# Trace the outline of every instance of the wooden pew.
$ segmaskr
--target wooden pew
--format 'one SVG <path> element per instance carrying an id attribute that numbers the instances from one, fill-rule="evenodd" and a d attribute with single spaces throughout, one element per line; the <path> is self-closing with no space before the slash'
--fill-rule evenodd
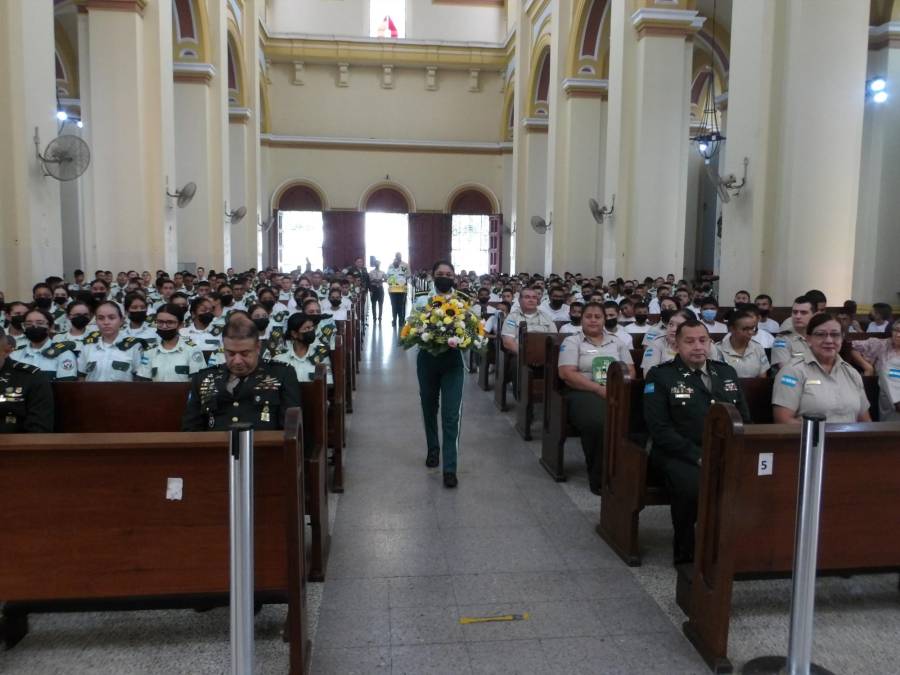
<path id="1" fill-rule="evenodd" d="M 521 322 L 519 326 L 518 340 L 519 348 L 516 360 L 517 377 L 516 386 L 518 391 L 515 428 L 526 442 L 532 440 L 531 428 L 534 417 L 534 405 L 544 402 L 544 384 L 546 353 L 546 333 L 528 333 L 526 322 Z M 560 344 L 566 335 L 551 334 L 556 344 Z"/>
<path id="2" fill-rule="evenodd" d="M 330 355 L 333 379 L 333 385 L 329 387 L 328 424 L 327 436 L 328 440 L 328 447 L 332 449 L 332 459 L 334 467 L 331 492 L 340 493 L 344 492 L 343 483 L 342 455 L 346 442 L 346 398 L 350 392 L 350 388 L 347 382 L 347 362 L 344 335 L 339 332 L 335 337 L 335 348 Z"/>
<path id="3" fill-rule="evenodd" d="M 498 332 L 495 343 L 495 367 L 494 400 L 495 407 L 503 413 L 508 409 L 507 398 L 507 386 L 511 378 L 510 376 L 512 365 L 514 361 L 512 353 L 504 349 L 501 334 L 502 328 L 506 320 L 507 315 L 502 312 L 498 312 L 497 324 L 498 328 Z"/>
<path id="4" fill-rule="evenodd" d="M 496 347 L 497 336 L 489 334 L 487 334 L 488 345 L 486 350 L 482 353 L 478 362 L 478 387 L 484 391 L 490 391 L 491 387 L 490 380 L 490 368 L 495 365 Z"/>
<path id="5" fill-rule="evenodd" d="M 7 646 L 12 646 L 27 633 L 29 612 L 227 605 L 229 588 L 229 471 L 228 432 L 144 432 L 97 434 L 21 434 L 0 436 L 0 541 L 0 589 Z M 302 413 L 294 407 L 288 411 L 287 430 L 255 432 L 254 542 L 256 602 L 288 602 L 289 610 L 290 672 L 295 675 L 308 672 L 309 660 L 305 598 Z M 183 479 L 183 498 L 167 499 L 167 481 L 174 476 Z"/>
<path id="6" fill-rule="evenodd" d="M 345 414 L 351 414 L 353 411 L 353 396 L 355 376 L 354 354 L 355 354 L 351 322 L 347 320 L 339 320 L 335 322 L 338 332 L 338 336 L 342 337 L 343 348 L 341 353 L 343 357 L 344 407 Z"/>
<path id="7" fill-rule="evenodd" d="M 737 411 L 728 404 L 713 405 L 705 427 L 694 566 L 678 576 L 678 598 L 688 617 L 683 630 L 714 672 L 731 672 L 727 649 L 733 582 L 737 579 L 790 574 L 793 557 L 801 427 L 794 425 L 743 425 Z M 818 555 L 818 573 L 886 571 L 900 569 L 900 512 L 894 506 L 900 498 L 900 423 L 827 424 Z M 773 452 L 772 475 L 758 476 L 758 457 L 761 452 Z"/>
<path id="8" fill-rule="evenodd" d="M 641 562 L 638 532 L 640 513 L 645 506 L 670 504 L 670 500 L 662 477 L 650 465 L 646 445 L 649 436 L 643 417 L 643 379 L 631 380 L 626 370 L 619 364 L 612 364 L 608 372 L 607 397 L 607 423 L 604 433 L 604 440 L 601 516 L 596 531 L 613 550 L 630 566 L 639 566 Z M 773 381 L 769 378 L 751 378 L 740 380 L 753 419 L 771 422 L 771 390 Z"/>
<path id="9" fill-rule="evenodd" d="M 55 432 L 64 434 L 147 433 L 181 431 L 181 421 L 190 387 L 189 383 L 164 383 L 142 382 L 119 383 L 54 382 Z M 318 366 L 315 381 L 300 383 L 304 434 L 304 470 L 306 509 L 311 521 L 311 555 L 308 566 L 311 581 L 320 581 L 324 578 L 329 547 L 327 495 L 323 487 L 327 480 L 327 429 L 325 421 L 325 368 Z"/>

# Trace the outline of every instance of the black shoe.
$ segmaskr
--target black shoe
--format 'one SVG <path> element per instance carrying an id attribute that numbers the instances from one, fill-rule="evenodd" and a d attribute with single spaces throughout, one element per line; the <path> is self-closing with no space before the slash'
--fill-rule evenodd
<path id="1" fill-rule="evenodd" d="M 426 462 L 426 466 L 430 468 L 434 468 L 438 466 L 440 462 L 439 457 L 439 450 L 435 449 L 436 450 L 429 450 L 427 454 Z"/>
<path id="2" fill-rule="evenodd" d="M 598 486 L 590 486 L 590 492 L 595 495 L 600 496 L 602 492 L 600 487 Z"/>
<path id="3" fill-rule="evenodd" d="M 443 472 L 443 483 L 446 488 L 455 488 L 458 484 L 457 475 L 453 472 Z"/>

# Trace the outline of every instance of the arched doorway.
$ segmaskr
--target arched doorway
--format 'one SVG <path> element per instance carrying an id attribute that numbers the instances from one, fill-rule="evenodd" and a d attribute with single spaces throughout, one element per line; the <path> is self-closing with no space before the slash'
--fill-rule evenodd
<path id="1" fill-rule="evenodd" d="M 413 209 L 407 196 L 397 188 L 383 185 L 371 191 L 364 201 L 365 223 L 365 241 L 366 261 L 369 266 L 373 266 L 376 260 L 380 261 L 383 270 L 390 264 L 396 253 L 400 253 L 403 261 L 409 261 L 409 214 Z"/>
<path id="2" fill-rule="evenodd" d="M 277 201 L 277 246 L 275 259 L 278 269 L 285 270 L 306 269 L 319 270 L 324 268 L 323 253 L 324 229 L 323 214 L 324 206 L 322 197 L 317 190 L 308 184 L 297 183 L 284 190 Z"/>
<path id="3" fill-rule="evenodd" d="M 494 235 L 500 232 L 492 232 L 492 215 L 497 212 L 497 208 L 489 195 L 477 188 L 467 188 L 457 191 L 451 198 L 448 210 L 451 215 L 451 260 L 457 270 L 475 271 L 479 276 L 489 272 L 495 267 L 492 252 L 499 258 L 498 244 Z"/>

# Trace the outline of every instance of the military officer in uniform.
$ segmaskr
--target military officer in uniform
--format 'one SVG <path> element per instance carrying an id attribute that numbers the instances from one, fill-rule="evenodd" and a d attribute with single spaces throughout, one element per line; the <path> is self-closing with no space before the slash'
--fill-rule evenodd
<path id="1" fill-rule="evenodd" d="M 501 333 L 504 348 L 513 353 L 518 353 L 518 326 L 523 320 L 526 324 L 529 332 L 535 332 L 558 333 L 555 323 L 545 314 L 538 310 L 539 295 L 540 291 L 533 288 L 523 288 L 519 295 L 519 306 L 511 310 L 502 328 Z"/>
<path id="2" fill-rule="evenodd" d="M 806 338 L 806 328 L 816 311 L 816 304 L 806 296 L 797 297 L 792 305 L 791 330 L 778 336 L 772 344 L 771 361 L 773 366 L 779 368 L 795 359 L 809 355 L 809 345 Z"/>
<path id="3" fill-rule="evenodd" d="M 869 403 L 860 374 L 839 356 L 842 340 L 841 327 L 837 320 L 828 313 L 814 315 L 806 327 L 809 350 L 807 355 L 797 357 L 780 370 L 774 383 L 772 400 L 774 422 L 780 423 L 800 424 L 804 414 L 822 414 L 830 423 L 870 422 Z"/>
<path id="4" fill-rule="evenodd" d="M 294 370 L 288 366 L 276 363 L 265 363 L 260 360 L 259 331 L 245 313 L 235 313 L 226 323 L 223 334 L 225 364 L 203 370 L 194 375 L 182 426 L 184 431 L 225 430 L 237 422 L 250 423 L 257 430 L 283 429 L 286 409 L 300 405 L 300 389 Z"/>
<path id="5" fill-rule="evenodd" d="M 54 407 L 51 384 L 36 366 L 15 361 L 9 358 L 14 341 L 7 337 L 4 330 L 0 326 L 0 433 L 52 433 L 54 424 Z"/>
<path id="6" fill-rule="evenodd" d="M 160 382 L 187 382 L 191 376 L 206 367 L 206 361 L 200 347 L 188 338 L 180 336 L 179 330 L 182 326 L 183 311 L 176 305 L 168 304 L 158 308 L 156 318 L 158 344 L 144 351 L 139 366 L 135 375 L 137 380 Z"/>
<path id="7" fill-rule="evenodd" d="M 45 374 L 49 380 L 72 381 L 77 380 L 77 346 L 75 342 L 54 340 L 50 340 L 50 328 L 53 323 L 53 318 L 47 311 L 40 309 L 32 309 L 25 317 L 25 334 L 28 340 L 25 346 L 13 352 L 11 358 L 17 361 L 35 366 Z"/>
<path id="8" fill-rule="evenodd" d="M 652 368 L 647 375 L 643 393 L 645 418 L 651 441 L 651 461 L 662 471 L 671 497 L 671 510 L 674 533 L 674 564 L 693 561 L 695 527 L 704 423 L 711 405 L 717 401 L 731 403 L 736 406 L 745 423 L 750 421 L 749 410 L 735 370 L 725 362 L 708 359 L 711 338 L 703 322 L 693 319 L 681 323 L 676 332 L 677 354 L 673 360 Z"/>

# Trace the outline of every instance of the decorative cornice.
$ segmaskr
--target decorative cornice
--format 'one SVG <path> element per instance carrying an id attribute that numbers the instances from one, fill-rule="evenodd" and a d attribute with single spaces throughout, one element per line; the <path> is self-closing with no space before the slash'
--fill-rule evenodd
<path id="1" fill-rule="evenodd" d="M 503 44 L 497 43 L 422 41 L 405 39 L 401 41 L 371 38 L 272 33 L 262 32 L 260 38 L 265 57 L 272 62 L 291 63 L 297 62 L 327 64 L 344 63 L 355 66 L 372 66 L 380 68 L 385 64 L 392 64 L 395 68 L 435 66 L 442 69 L 469 70 L 473 68 L 500 71 L 506 67 L 511 55 L 511 44 L 509 40 Z"/>
<path id="2" fill-rule="evenodd" d="M 529 132 L 543 133 L 547 133 L 549 128 L 549 118 L 545 117 L 527 117 L 522 120 L 522 125 L 525 130 Z"/>
<path id="3" fill-rule="evenodd" d="M 495 155 L 504 154 L 506 146 L 512 147 L 509 143 L 465 141 L 443 141 L 355 138 L 300 136 L 269 134 L 260 134 L 261 145 L 266 147 L 316 149 L 379 151 L 435 153 L 450 154 Z"/>
<path id="4" fill-rule="evenodd" d="M 877 26 L 869 27 L 869 50 L 879 50 L 885 47 L 896 48 L 900 47 L 900 21 L 893 21 Z"/>
<path id="5" fill-rule="evenodd" d="M 649 35 L 655 36 L 682 37 L 691 36 L 701 29 L 706 19 L 698 14 L 696 10 L 641 8 L 634 12 L 631 17 L 634 26 L 638 33 L 639 39 Z"/>
<path id="6" fill-rule="evenodd" d="M 607 101 L 608 93 L 608 80 L 604 80 L 581 78 L 565 78 L 562 83 L 562 88 L 568 98 L 600 98 Z"/>
<path id="7" fill-rule="evenodd" d="M 231 122 L 245 124 L 251 119 L 252 113 L 250 109 L 245 107 L 229 107 L 229 119 Z"/>
<path id="8" fill-rule="evenodd" d="M 129 12 L 133 12 L 142 16 L 148 0 L 79 0 L 79 8 L 89 11 L 92 10 L 107 10 Z"/>
<path id="9" fill-rule="evenodd" d="M 206 63 L 195 63 L 175 62 L 173 65 L 173 77 L 176 82 L 207 84 L 215 76 L 216 70 L 212 64 Z"/>

